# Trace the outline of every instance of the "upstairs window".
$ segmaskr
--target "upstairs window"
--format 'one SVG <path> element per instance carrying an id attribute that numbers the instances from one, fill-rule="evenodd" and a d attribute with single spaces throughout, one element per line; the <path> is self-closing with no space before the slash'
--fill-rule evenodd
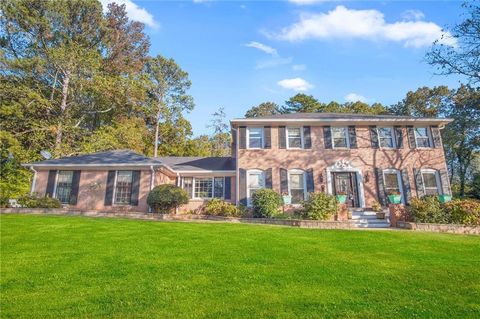
<path id="1" fill-rule="evenodd" d="M 64 204 L 68 204 L 70 200 L 70 195 L 72 190 L 73 172 L 74 171 L 58 171 L 56 187 L 55 198 L 57 198 L 60 202 Z"/>
<path id="2" fill-rule="evenodd" d="M 253 149 L 258 149 L 263 148 L 263 137 L 264 131 L 263 127 L 249 127 L 248 130 L 248 148 Z"/>
<path id="3" fill-rule="evenodd" d="M 345 127 L 331 127 L 333 146 L 335 148 L 349 148 L 348 131 L 346 127 Z"/>
<path id="4" fill-rule="evenodd" d="M 132 180 L 132 171 L 117 171 L 115 191 L 115 204 L 122 205 L 130 205 L 131 203 Z"/>
<path id="5" fill-rule="evenodd" d="M 422 147 L 426 148 L 431 147 L 429 132 L 428 128 L 424 127 L 416 127 L 414 130 L 415 140 L 417 148 L 418 147 Z"/>
<path id="6" fill-rule="evenodd" d="M 381 148 L 393 148 L 395 147 L 395 143 L 394 139 L 393 130 L 391 127 L 382 127 L 378 129 L 379 143 Z"/>
<path id="7" fill-rule="evenodd" d="M 438 173 L 434 170 L 422 170 L 422 177 L 423 181 L 424 193 L 426 195 L 435 195 L 440 194 L 439 189 L 439 182 L 437 174 Z"/>
<path id="8" fill-rule="evenodd" d="M 287 130 L 287 147 L 290 148 L 303 148 L 303 136 L 301 127 L 288 127 Z"/>

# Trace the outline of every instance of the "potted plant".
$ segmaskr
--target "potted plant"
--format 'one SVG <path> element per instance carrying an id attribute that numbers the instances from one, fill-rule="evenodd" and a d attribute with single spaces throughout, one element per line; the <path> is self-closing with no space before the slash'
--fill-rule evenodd
<path id="1" fill-rule="evenodd" d="M 283 204 L 286 205 L 290 205 L 291 203 L 291 198 L 293 197 L 286 192 L 283 192 L 282 194 Z"/>
<path id="2" fill-rule="evenodd" d="M 393 190 L 394 191 L 389 191 L 388 196 L 388 200 L 389 198 L 390 203 L 395 204 L 400 204 L 401 202 L 401 193 L 399 191 Z"/>
<path id="3" fill-rule="evenodd" d="M 336 197 L 339 203 L 341 204 L 345 204 L 347 196 L 348 195 L 344 192 L 337 192 Z"/>
<path id="4" fill-rule="evenodd" d="M 372 209 L 375 213 L 376 211 L 376 218 L 379 219 L 385 219 L 385 212 L 382 211 L 382 208 L 379 202 L 375 201 L 372 204 Z"/>
<path id="5" fill-rule="evenodd" d="M 439 200 L 441 203 L 445 203 L 448 202 L 452 200 L 452 196 L 451 195 L 443 194 L 444 195 L 439 195 Z"/>

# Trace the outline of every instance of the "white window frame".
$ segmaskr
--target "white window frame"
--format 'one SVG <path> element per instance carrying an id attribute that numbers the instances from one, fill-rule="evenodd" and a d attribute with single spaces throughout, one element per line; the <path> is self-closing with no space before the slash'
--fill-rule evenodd
<path id="1" fill-rule="evenodd" d="M 385 126 L 381 126 L 383 127 L 377 127 L 378 144 L 379 148 L 390 149 L 394 149 L 397 147 L 396 143 L 395 132 L 393 127 Z M 382 138 L 380 134 L 381 129 L 388 129 L 386 128 L 390 129 L 392 136 L 392 147 L 386 147 L 382 146 L 381 141 Z"/>
<path id="2" fill-rule="evenodd" d="M 264 149 L 265 147 L 265 140 L 264 131 L 264 127 L 258 126 L 253 126 L 251 127 L 247 127 L 246 132 L 246 148 L 249 149 Z M 250 129 L 260 129 L 261 135 L 261 146 L 259 147 L 250 147 Z"/>
<path id="3" fill-rule="evenodd" d="M 300 169 L 291 169 L 293 170 L 288 170 L 287 175 L 287 180 L 288 192 L 289 196 L 292 196 L 291 191 L 291 174 L 302 174 L 303 176 L 303 195 L 305 201 L 307 198 L 308 193 L 307 190 L 307 183 L 306 178 L 307 180 L 307 175 L 305 171 Z M 296 205 L 302 205 L 299 203 L 297 204 L 293 204 Z"/>
<path id="4" fill-rule="evenodd" d="M 123 206 L 127 206 L 131 205 L 131 197 L 130 199 L 130 203 L 127 204 L 121 203 L 120 204 L 116 202 L 117 182 L 118 171 L 131 171 L 132 173 L 132 188 L 131 193 L 133 190 L 133 170 L 116 170 L 115 173 L 114 184 L 113 193 L 112 204 L 114 205 Z"/>
<path id="5" fill-rule="evenodd" d="M 60 172 L 72 172 L 72 186 L 71 186 L 73 189 L 73 177 L 74 171 L 72 170 L 57 170 L 55 178 L 55 182 L 54 186 L 53 195 L 52 197 L 58 199 L 57 193 L 58 179 Z M 61 204 L 65 205 L 69 203 L 65 203 L 61 202 Z"/>
<path id="6" fill-rule="evenodd" d="M 331 129 L 331 139 L 332 149 L 350 149 L 350 141 L 348 127 L 344 126 L 332 126 Z M 334 141 L 334 136 L 333 129 L 335 129 L 336 128 L 341 128 L 345 129 L 346 135 L 346 147 L 336 147 Z"/>
<path id="7" fill-rule="evenodd" d="M 286 140 L 286 148 L 289 149 L 304 149 L 304 137 L 303 126 L 297 127 L 299 126 L 293 126 L 289 127 L 286 127 L 286 132 L 285 136 Z M 289 144 L 289 129 L 299 129 L 300 131 L 301 147 L 291 147 Z"/>
<path id="8" fill-rule="evenodd" d="M 223 200 L 225 196 L 225 176 L 211 176 L 213 177 L 207 176 L 185 176 L 182 179 L 181 188 L 184 189 L 184 178 L 188 178 L 192 178 L 192 189 L 191 200 L 209 200 L 214 198 L 221 199 Z M 197 177 L 199 179 L 211 179 L 212 181 L 212 197 L 200 197 L 196 196 L 196 181 Z M 222 178 L 223 180 L 223 193 L 221 197 L 215 197 L 215 178 Z"/>
<path id="9" fill-rule="evenodd" d="M 246 175 L 247 196 L 247 206 L 250 207 L 252 206 L 251 197 L 251 193 L 250 195 L 251 190 L 249 186 L 250 178 L 250 174 L 260 174 L 262 175 L 263 185 L 258 189 L 264 189 L 265 187 L 266 182 L 265 177 L 265 172 L 262 170 L 257 169 L 253 169 L 251 170 L 247 170 Z"/>
<path id="10" fill-rule="evenodd" d="M 397 169 L 384 169 L 382 172 L 384 187 L 385 191 L 387 194 L 388 197 L 388 193 L 386 185 L 385 173 L 390 174 L 396 174 L 397 176 L 397 180 L 398 186 L 401 196 L 401 202 L 404 203 L 404 194 L 403 185 L 401 177 L 401 171 Z"/>
<path id="11" fill-rule="evenodd" d="M 425 183 L 423 174 L 426 173 L 435 175 L 436 186 L 437 194 L 440 195 L 441 195 L 441 183 L 439 173 L 437 170 L 433 169 L 421 169 L 420 172 L 422 179 L 422 183 L 423 191 L 424 195 L 427 195 Z M 431 189 L 433 188 L 428 188 Z"/>
<path id="12" fill-rule="evenodd" d="M 418 126 L 413 128 L 415 140 L 415 144 L 416 148 L 419 148 L 428 149 L 432 148 L 433 143 L 432 140 L 431 131 L 429 127 L 427 126 Z M 417 139 L 418 138 L 416 130 L 418 128 L 424 128 L 426 129 L 429 145 L 428 147 L 420 146 L 418 146 Z"/>

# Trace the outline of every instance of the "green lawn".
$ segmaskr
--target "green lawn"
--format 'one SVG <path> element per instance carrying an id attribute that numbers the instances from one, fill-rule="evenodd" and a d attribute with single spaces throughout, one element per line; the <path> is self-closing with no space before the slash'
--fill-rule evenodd
<path id="1" fill-rule="evenodd" d="M 399 231 L 326 231 L 255 225 L 157 222 L 79 217 L 1 215 L 1 318 L 59 318 L 63 317 L 166 318 L 310 318 L 315 317 L 362 318 L 411 317 L 434 318 L 480 318 L 480 237 Z"/>

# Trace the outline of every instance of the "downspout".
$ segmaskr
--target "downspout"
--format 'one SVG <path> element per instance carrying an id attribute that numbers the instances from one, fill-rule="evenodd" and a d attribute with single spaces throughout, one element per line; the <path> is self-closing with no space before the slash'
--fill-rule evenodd
<path id="1" fill-rule="evenodd" d="M 29 166 L 30 170 L 34 172 L 34 173 L 31 185 L 30 194 L 32 195 L 34 192 L 36 184 L 37 172 L 33 167 L 34 166 Z"/>
<path id="2" fill-rule="evenodd" d="M 180 184 L 180 175 L 177 171 L 176 176 L 177 174 L 177 185 L 178 187 L 182 186 Z M 179 210 L 178 205 L 175 210 L 175 211 L 176 216 L 179 212 Z"/>
<path id="3" fill-rule="evenodd" d="M 239 204 L 239 175 L 238 156 L 239 149 L 238 148 L 239 140 L 238 133 L 238 129 L 234 128 L 232 128 L 232 131 L 235 131 L 236 138 L 235 153 L 235 164 L 236 168 L 235 179 L 235 203 L 237 207 Z"/>
<path id="4" fill-rule="evenodd" d="M 151 176 L 150 185 L 150 189 L 151 191 L 154 187 L 155 173 L 155 171 L 152 164 L 150 167 Z M 149 205 L 148 210 L 148 212 L 151 213 L 152 211 L 151 207 Z"/>

